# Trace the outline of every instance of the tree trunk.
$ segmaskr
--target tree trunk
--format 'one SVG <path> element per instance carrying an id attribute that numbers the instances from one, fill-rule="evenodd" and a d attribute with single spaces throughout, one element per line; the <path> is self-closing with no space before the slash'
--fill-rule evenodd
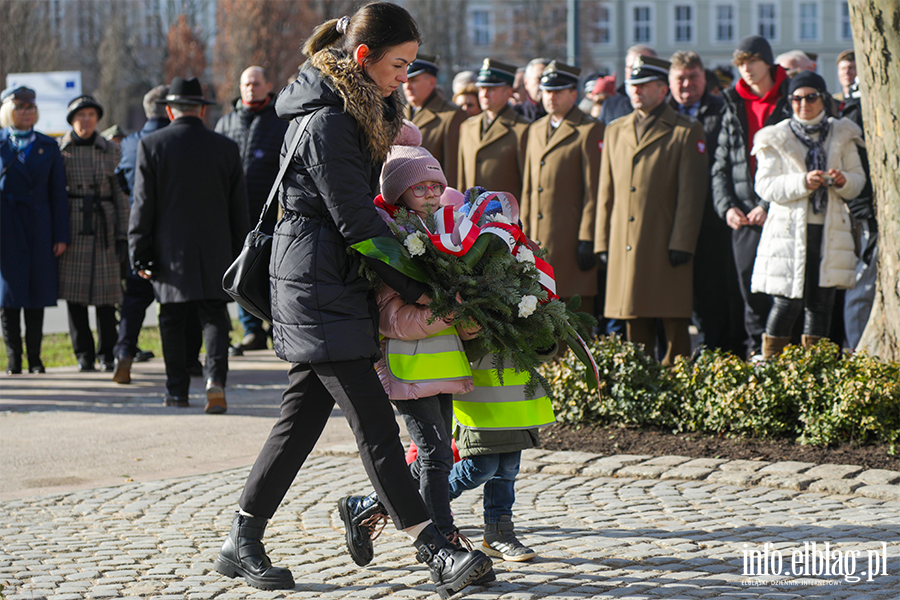
<path id="1" fill-rule="evenodd" d="M 871 354 L 890 360 L 900 360 L 900 123 L 897 118 L 900 113 L 900 0 L 851 0 L 849 4 L 855 45 L 856 64 L 860 82 L 863 115 L 879 231 L 878 248 L 878 278 L 874 305 L 859 347 Z"/>

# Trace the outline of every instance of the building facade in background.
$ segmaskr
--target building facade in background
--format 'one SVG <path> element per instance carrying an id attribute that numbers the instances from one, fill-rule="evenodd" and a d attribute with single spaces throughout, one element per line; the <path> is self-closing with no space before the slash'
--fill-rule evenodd
<path id="1" fill-rule="evenodd" d="M 731 66 L 731 57 L 739 39 L 749 35 L 761 35 L 769 41 L 776 55 L 792 49 L 818 54 L 817 70 L 826 80 L 831 91 L 840 91 L 835 60 L 841 51 L 853 47 L 848 2 L 844 0 L 617 0 L 596 2 L 578 1 L 580 65 L 584 71 L 616 72 L 621 84 L 626 49 L 637 44 L 646 44 L 656 49 L 663 58 L 679 50 L 693 50 L 701 56 L 708 67 Z M 516 64 L 525 64 L 531 57 L 565 58 L 567 2 L 563 0 L 529 1 L 469 0 L 466 5 L 471 57 L 469 68 L 477 67 L 480 56 L 490 56 Z M 522 27 L 523 16 L 546 21 L 538 30 Z"/>

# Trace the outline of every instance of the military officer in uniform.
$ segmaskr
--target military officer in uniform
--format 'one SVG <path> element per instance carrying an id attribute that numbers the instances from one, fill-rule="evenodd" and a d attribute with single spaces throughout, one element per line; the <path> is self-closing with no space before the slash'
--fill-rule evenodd
<path id="1" fill-rule="evenodd" d="M 565 299 L 577 294 L 582 297 L 582 310 L 592 311 L 593 298 L 597 292 L 596 257 L 594 251 L 596 202 L 604 126 L 577 108 L 579 69 L 554 60 L 544 70 L 540 79 L 541 100 L 548 115 L 534 122 L 529 129 L 520 215 L 526 234 L 548 251 L 547 259 L 554 268 L 558 294 Z"/>
<path id="2" fill-rule="evenodd" d="M 512 96 L 516 67 L 486 58 L 478 75 L 476 85 L 479 91 L 479 102 L 483 111 L 480 115 L 468 119 L 461 125 L 457 189 L 464 191 L 473 186 L 478 185 L 490 191 L 503 191 L 512 194 L 517 200 L 521 198 L 525 153 L 529 120 L 515 112 L 510 103 Z"/>
<path id="3" fill-rule="evenodd" d="M 405 117 L 416 125 L 422 134 L 421 146 L 430 152 L 441 165 L 448 182 L 455 182 L 457 178 L 457 167 L 460 127 L 467 116 L 461 108 L 445 99 L 437 89 L 438 57 L 421 54 L 407 67 L 407 81 L 403 86 L 405 96 L 408 103 L 405 109 Z"/>
<path id="4" fill-rule="evenodd" d="M 628 340 L 642 344 L 652 355 L 656 339 L 654 318 L 662 319 L 666 337 L 663 365 L 672 365 L 676 355 L 690 355 L 691 347 L 688 326 L 692 310 L 692 263 L 708 190 L 708 160 L 703 125 L 688 116 L 680 115 L 667 102 L 669 61 L 651 57 L 637 57 L 629 81 L 634 112 L 608 125 L 601 160 L 595 250 L 608 265 L 605 317 L 627 320 Z"/>

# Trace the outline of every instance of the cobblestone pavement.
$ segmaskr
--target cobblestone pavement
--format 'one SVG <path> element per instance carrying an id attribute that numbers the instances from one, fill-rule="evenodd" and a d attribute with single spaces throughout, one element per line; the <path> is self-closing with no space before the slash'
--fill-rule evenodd
<path id="1" fill-rule="evenodd" d="M 540 554 L 529 563 L 495 562 L 497 582 L 463 591 L 464 598 L 525 600 L 543 598 L 695 599 L 804 598 L 895 600 L 900 597 L 900 502 L 896 495 L 900 472 L 862 473 L 830 469 L 831 478 L 861 479 L 853 493 L 767 487 L 758 483 L 778 484 L 778 477 L 798 476 L 813 469 L 788 463 L 773 465 L 693 461 L 678 457 L 602 457 L 587 454 L 532 451 L 526 455 L 517 488 L 515 520 L 520 538 Z M 344 553 L 342 526 L 335 505 L 340 496 L 369 487 L 358 459 L 349 450 L 311 456 L 266 532 L 267 549 L 276 564 L 291 568 L 298 585 L 291 591 L 265 593 L 213 572 L 212 563 L 228 528 L 248 468 L 0 502 L 0 577 L 6 600 L 79 600 L 89 598 L 194 599 L 355 598 L 437 598 L 425 569 L 415 563 L 408 539 L 389 528 L 376 542 L 376 558 L 368 568 L 357 568 Z M 457 522 L 476 543 L 480 541 L 481 494 L 475 490 L 453 502 Z M 746 571 L 745 552 L 757 553 L 766 565 L 777 566 L 778 553 L 782 555 L 781 569 L 800 568 L 801 577 L 764 575 Z M 831 575 L 821 574 L 821 561 L 811 545 L 820 553 L 827 546 Z M 871 485 L 884 486 L 868 497 L 857 492 Z"/>

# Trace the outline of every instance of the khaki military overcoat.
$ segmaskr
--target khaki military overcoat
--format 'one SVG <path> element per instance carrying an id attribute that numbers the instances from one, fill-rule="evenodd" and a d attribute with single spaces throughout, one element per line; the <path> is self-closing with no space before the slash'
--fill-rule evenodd
<path id="1" fill-rule="evenodd" d="M 694 253 L 708 189 L 708 161 L 704 131 L 700 123 L 666 106 L 638 144 L 634 127 L 635 113 L 616 120 L 607 127 L 601 161 L 595 244 L 596 252 L 608 252 L 608 266 L 605 317 L 625 319 L 641 317 L 674 318 L 690 318 L 692 309 L 692 261 L 674 268 L 669 261 L 669 249 Z"/>
<path id="2" fill-rule="evenodd" d="M 430 152 L 441 165 L 448 183 L 453 185 L 457 178 L 458 149 L 460 136 L 460 126 L 467 117 L 465 111 L 435 92 L 431 95 L 422 108 L 418 110 L 412 116 L 412 105 L 407 105 L 405 109 L 405 117 L 413 122 L 420 129 L 422 136 L 421 146 Z"/>
<path id="3" fill-rule="evenodd" d="M 486 133 L 481 139 L 482 120 L 486 117 L 485 113 L 467 119 L 461 126 L 459 153 L 459 169 L 457 183 L 457 189 L 463 192 L 470 187 L 477 185 L 483 187 L 489 191 L 503 191 L 512 194 L 517 200 L 521 199 L 525 152 L 530 121 L 507 106 L 499 114 Z"/>
<path id="4" fill-rule="evenodd" d="M 548 252 L 546 258 L 554 268 L 558 294 L 565 299 L 578 294 L 583 297 L 594 296 L 597 292 L 596 267 L 588 271 L 580 271 L 577 262 L 577 248 L 579 240 L 593 242 L 595 233 L 596 202 L 604 125 L 574 107 L 561 122 L 548 141 L 551 117 L 547 116 L 534 122 L 529 129 L 520 217 L 526 234 Z"/>

